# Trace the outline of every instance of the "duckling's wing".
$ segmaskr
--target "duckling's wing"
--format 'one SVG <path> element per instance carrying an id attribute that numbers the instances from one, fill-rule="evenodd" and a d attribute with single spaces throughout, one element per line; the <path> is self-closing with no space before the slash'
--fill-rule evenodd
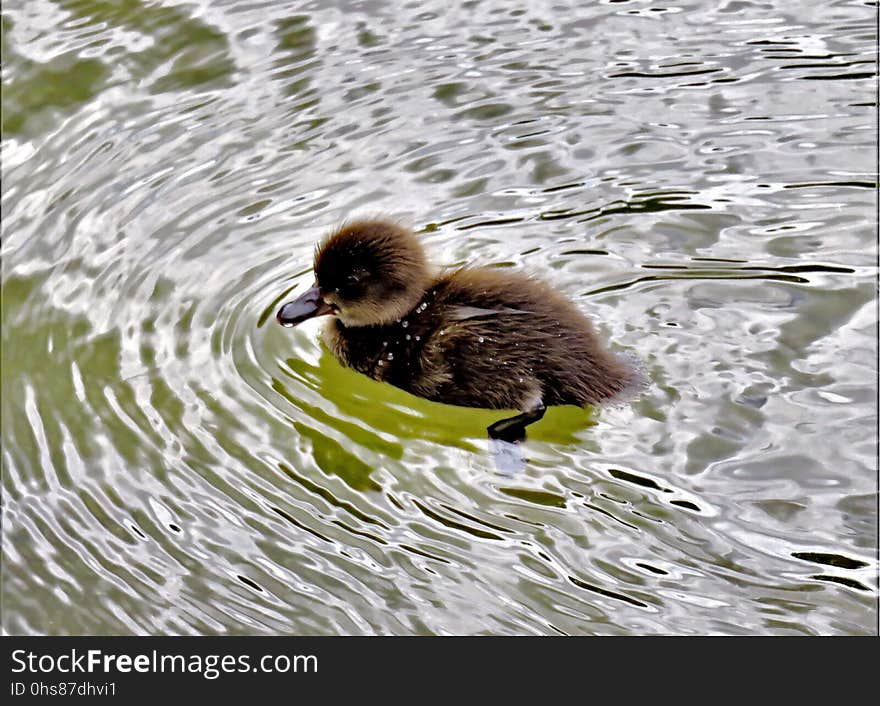
<path id="1" fill-rule="evenodd" d="M 460 305 L 451 307 L 448 315 L 451 319 L 459 321 L 481 317 L 488 317 L 511 314 L 526 314 L 531 313 L 526 311 L 507 307 L 501 307 L 490 309 L 471 306 Z"/>

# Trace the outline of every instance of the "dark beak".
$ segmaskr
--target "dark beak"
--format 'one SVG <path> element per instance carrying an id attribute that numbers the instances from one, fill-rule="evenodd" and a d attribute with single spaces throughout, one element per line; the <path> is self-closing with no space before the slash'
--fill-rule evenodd
<path id="1" fill-rule="evenodd" d="M 277 321 L 285 327 L 291 327 L 297 325 L 310 318 L 331 313 L 333 309 L 324 300 L 317 285 L 314 285 L 297 299 L 282 305 L 276 315 Z"/>

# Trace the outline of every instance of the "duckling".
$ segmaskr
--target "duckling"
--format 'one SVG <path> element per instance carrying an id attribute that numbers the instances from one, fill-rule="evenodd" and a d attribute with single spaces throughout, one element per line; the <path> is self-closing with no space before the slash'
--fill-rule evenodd
<path id="1" fill-rule="evenodd" d="M 593 405 L 623 398 L 643 384 L 639 367 L 605 349 L 587 318 L 567 299 L 544 283 L 520 273 L 482 267 L 467 267 L 442 273 L 431 268 L 420 243 L 411 231 L 389 220 L 367 219 L 348 222 L 325 239 L 315 250 L 313 286 L 296 300 L 283 304 L 277 313 L 277 321 L 288 328 L 315 316 L 332 315 L 322 334 L 325 345 L 343 365 L 429 400 L 467 407 L 518 410 L 520 414 L 499 420 L 487 428 L 490 438 L 516 443 L 526 439 L 525 427 L 542 418 L 548 405 Z"/>

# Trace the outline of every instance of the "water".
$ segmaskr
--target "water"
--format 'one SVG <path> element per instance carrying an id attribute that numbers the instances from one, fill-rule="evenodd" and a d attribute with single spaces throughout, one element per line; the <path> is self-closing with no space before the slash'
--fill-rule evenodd
<path id="1" fill-rule="evenodd" d="M 3 239 L 2 320 L 3 630 L 15 634 L 871 634 L 877 621 L 877 410 L 875 2 L 690 1 L 664 2 L 336 2 L 9 0 L 3 6 Z M 308 287 L 314 242 L 352 213 L 394 213 L 416 228 L 436 261 L 522 267 L 550 281 L 592 317 L 617 350 L 638 354 L 653 382 L 637 404 L 599 412 L 557 407 L 529 432 L 527 468 L 511 476 L 494 468 L 484 430 L 499 415 L 429 403 L 341 368 L 319 345 L 315 323 L 284 330 L 272 318 L 279 301 Z"/>

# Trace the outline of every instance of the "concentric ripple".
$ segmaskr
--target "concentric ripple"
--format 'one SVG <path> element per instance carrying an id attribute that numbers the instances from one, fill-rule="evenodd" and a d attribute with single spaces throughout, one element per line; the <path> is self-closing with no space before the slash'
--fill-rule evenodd
<path id="1" fill-rule="evenodd" d="M 780 2 L 696 2 L 503 3 L 95 2 L 40 0 L 4 4 L 2 313 L 3 631 L 14 634 L 866 634 L 874 632 L 877 591 L 875 127 L 876 7 L 858 1 L 815 3 L 807 13 Z M 484 430 L 498 415 L 426 402 L 340 367 L 318 342 L 318 322 L 283 330 L 272 315 L 283 298 L 308 287 L 314 242 L 350 214 L 390 213 L 414 227 L 435 259 L 449 265 L 478 262 L 530 270 L 575 300 L 616 346 L 641 357 L 653 384 L 637 403 L 603 411 L 554 408 L 529 434 L 526 469 L 507 475 L 493 465 Z"/>

